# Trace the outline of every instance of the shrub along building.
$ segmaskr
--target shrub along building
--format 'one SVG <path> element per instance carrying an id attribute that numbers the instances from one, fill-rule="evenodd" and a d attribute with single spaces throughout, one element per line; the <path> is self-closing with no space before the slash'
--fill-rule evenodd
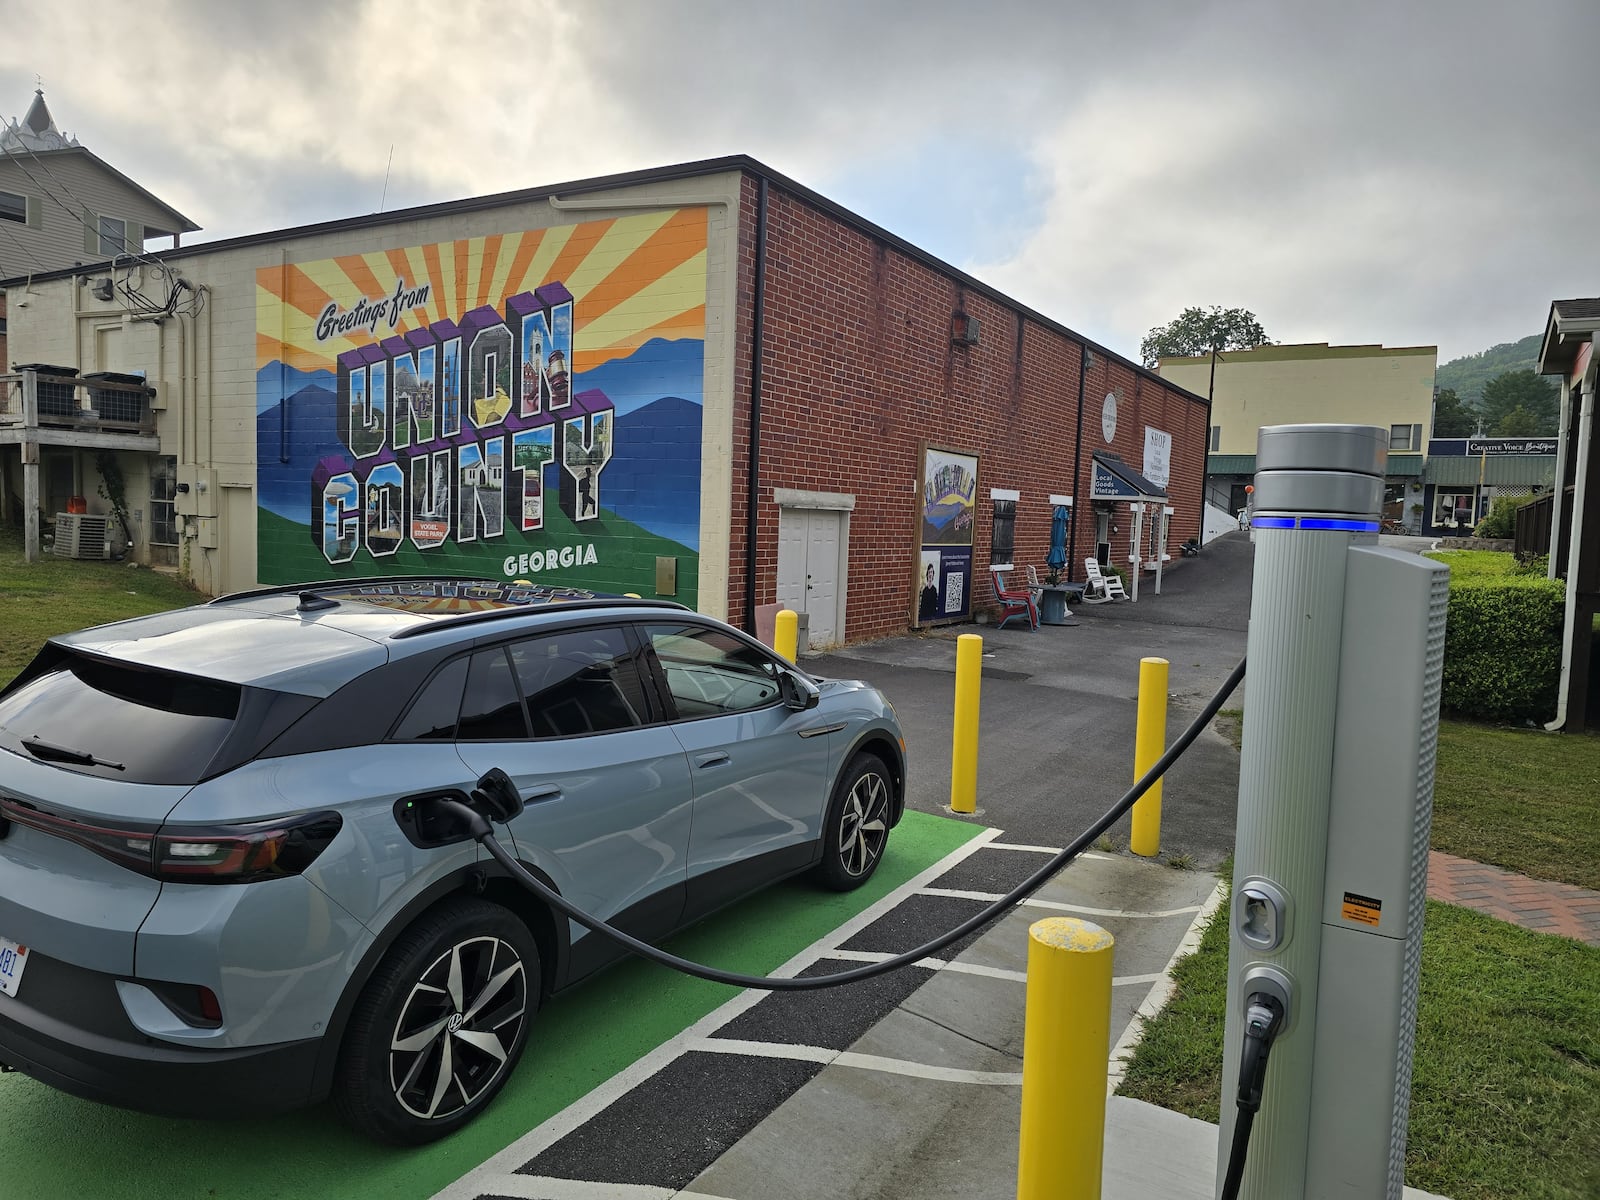
<path id="1" fill-rule="evenodd" d="M 174 561 L 206 592 L 319 578 L 439 571 L 669 597 L 754 629 L 757 607 L 781 602 L 806 613 L 814 646 L 884 634 L 915 624 L 961 619 L 991 603 L 990 565 L 1045 563 L 1055 524 L 1078 579 L 1089 554 L 1123 567 L 1198 533 L 1207 427 L 1205 400 L 1031 310 L 747 157 L 735 157 L 321 224 L 153 254 L 111 273 L 105 264 L 33 278 L 10 330 L 16 359 L 93 371 L 107 330 L 120 333 L 119 369 L 144 376 L 151 389 L 159 451 L 177 477 Z M 126 502 L 139 558 L 154 553 L 137 487 Z M 1091 481 L 1134 478 L 1139 496 L 1111 486 L 1094 500 Z M 1145 504 L 1135 548 L 1129 500 Z M 127 462 L 127 478 L 151 478 L 150 464 Z"/>

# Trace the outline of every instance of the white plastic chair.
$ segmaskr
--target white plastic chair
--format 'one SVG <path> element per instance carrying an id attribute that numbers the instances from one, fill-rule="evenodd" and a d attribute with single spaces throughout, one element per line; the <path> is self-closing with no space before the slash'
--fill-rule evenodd
<path id="1" fill-rule="evenodd" d="M 1108 576 L 1102 573 L 1100 565 L 1095 557 L 1085 558 L 1086 583 L 1083 595 L 1084 603 L 1101 603 L 1117 599 L 1129 599 L 1119 576 L 1112 575 Z"/>
<path id="2" fill-rule="evenodd" d="M 1036 569 L 1032 564 L 1027 564 L 1026 569 L 1027 583 L 1028 589 L 1036 606 L 1041 603 L 1043 592 L 1043 586 L 1038 577 Z"/>

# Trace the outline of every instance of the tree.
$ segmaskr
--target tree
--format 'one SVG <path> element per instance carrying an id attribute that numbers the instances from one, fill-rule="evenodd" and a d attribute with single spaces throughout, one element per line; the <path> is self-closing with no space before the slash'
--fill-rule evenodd
<path id="1" fill-rule="evenodd" d="M 1476 431 L 1477 414 L 1461 401 L 1454 388 L 1440 388 L 1435 399 L 1432 427 L 1432 436 L 1442 438 L 1455 438 L 1472 436 Z"/>
<path id="2" fill-rule="evenodd" d="M 1528 437 L 1537 436 L 1540 432 L 1538 420 L 1520 404 L 1499 421 L 1493 430 L 1494 436 L 1507 437 Z"/>
<path id="3" fill-rule="evenodd" d="M 1480 404 L 1486 430 L 1498 436 L 1514 436 L 1501 430 L 1502 423 L 1519 407 L 1534 419 L 1535 427 L 1529 436 L 1555 434 L 1558 418 L 1558 394 L 1555 384 L 1530 370 L 1506 371 L 1485 384 Z"/>
<path id="4" fill-rule="evenodd" d="M 1193 307 L 1187 308 L 1168 325 L 1153 327 L 1140 345 L 1144 364 L 1154 368 L 1162 357 L 1189 357 L 1209 354 L 1211 350 L 1230 350 L 1251 349 L 1271 342 L 1255 315 L 1245 309 L 1225 309 L 1213 305 L 1209 310 Z"/>

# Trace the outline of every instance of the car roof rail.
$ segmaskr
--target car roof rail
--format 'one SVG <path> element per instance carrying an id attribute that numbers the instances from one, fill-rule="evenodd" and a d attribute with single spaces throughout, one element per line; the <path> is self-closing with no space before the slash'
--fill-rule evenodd
<path id="1" fill-rule="evenodd" d="M 277 595 L 301 595 L 331 588 L 345 588 L 433 582 L 500 584 L 504 581 L 490 579 L 482 575 L 453 575 L 436 573 L 384 576 L 348 577 L 263 587 L 233 592 L 215 598 L 206 603 L 212 605 Z"/>
<path id="2" fill-rule="evenodd" d="M 560 613 L 598 609 L 633 608 L 694 612 L 686 605 L 673 601 L 618 596 L 609 598 L 597 597 L 585 599 L 555 600 L 536 605 L 518 605 L 427 620 L 389 634 L 389 640 L 398 640 L 425 635 L 439 630 L 452 629 L 469 624 L 486 623 L 536 612 Z"/>

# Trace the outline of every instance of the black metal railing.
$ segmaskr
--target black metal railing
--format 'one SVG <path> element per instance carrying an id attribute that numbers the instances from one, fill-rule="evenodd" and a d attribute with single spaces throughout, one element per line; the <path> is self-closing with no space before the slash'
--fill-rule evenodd
<path id="1" fill-rule="evenodd" d="M 16 368 L 12 374 L 0 376 L 0 425 L 21 425 L 42 428 L 62 428 L 155 434 L 154 389 L 136 376 L 108 372 L 92 373 L 81 377 L 69 368 L 28 366 Z M 35 399 L 33 412 L 29 412 L 28 395 L 31 387 Z"/>

